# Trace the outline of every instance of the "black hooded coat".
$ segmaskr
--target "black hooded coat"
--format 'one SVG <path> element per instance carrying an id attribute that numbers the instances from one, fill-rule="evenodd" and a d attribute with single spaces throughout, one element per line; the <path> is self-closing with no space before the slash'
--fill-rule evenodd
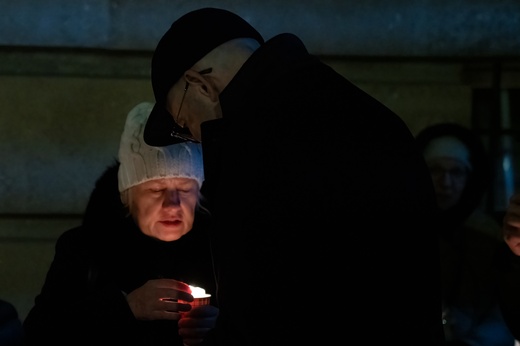
<path id="1" fill-rule="evenodd" d="M 253 53 L 219 96 L 223 118 L 201 123 L 205 178 L 202 191 L 208 202 L 212 217 L 212 229 L 220 312 L 216 328 L 210 333 L 217 345 L 332 345 L 386 343 L 429 346 L 443 344 L 439 274 L 439 250 L 428 229 L 437 212 L 432 182 L 425 163 L 407 126 L 397 115 L 308 52 L 301 41 L 293 34 L 280 34 L 267 41 Z"/>
<path id="2" fill-rule="evenodd" d="M 163 242 L 144 235 L 138 228 L 121 203 L 119 195 L 117 178 L 118 162 L 108 168 L 98 180 L 89 200 L 82 225 L 64 232 L 57 241 L 53 260 L 40 293 L 24 322 L 27 345 L 97 345 L 101 344 L 124 345 L 183 345 L 177 330 L 177 322 L 167 320 L 149 321 L 135 320 L 122 292 L 128 293 L 141 286 L 150 279 L 171 278 L 204 288 L 215 296 L 215 284 L 213 277 L 212 260 L 205 225 L 205 215 L 197 212 L 193 229 L 177 241 Z"/>

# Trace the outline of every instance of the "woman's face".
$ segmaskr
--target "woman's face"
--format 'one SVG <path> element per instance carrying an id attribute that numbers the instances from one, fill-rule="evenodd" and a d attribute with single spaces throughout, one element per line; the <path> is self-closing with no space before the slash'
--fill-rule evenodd
<path id="1" fill-rule="evenodd" d="M 142 183 L 131 188 L 131 207 L 132 214 L 141 231 L 148 236 L 164 241 L 173 241 L 177 240 L 190 231 L 193 225 L 195 210 L 198 201 L 199 189 L 197 181 L 193 179 L 185 178 L 166 178 L 164 179 L 157 179 Z"/>
<path id="2" fill-rule="evenodd" d="M 456 205 L 459 201 L 466 186 L 469 173 L 469 169 L 458 159 L 447 157 L 438 157 L 428 160 L 427 162 L 433 182 L 436 194 L 438 205 L 441 210 L 446 210 Z"/>

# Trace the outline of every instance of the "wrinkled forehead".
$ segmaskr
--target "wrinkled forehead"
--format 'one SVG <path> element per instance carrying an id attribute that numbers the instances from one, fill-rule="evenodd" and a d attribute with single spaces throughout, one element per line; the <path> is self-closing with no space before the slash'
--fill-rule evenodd
<path id="1" fill-rule="evenodd" d="M 450 159 L 461 163 L 468 168 L 471 169 L 470 154 L 468 149 L 464 143 L 457 138 L 452 136 L 445 136 L 432 140 L 426 147 L 423 153 L 426 161 L 429 162 L 433 160 L 439 160 L 443 159 L 446 160 Z"/>
<path id="2" fill-rule="evenodd" d="M 448 170 L 457 169 L 465 170 L 469 169 L 465 161 L 457 158 L 446 156 L 436 156 L 426 160 L 428 167 L 432 168 L 436 168 Z"/>
<path id="3" fill-rule="evenodd" d="M 197 180 L 193 178 L 178 176 L 173 176 L 170 177 L 151 179 L 135 185 L 141 189 L 181 189 L 190 188 L 198 186 Z"/>

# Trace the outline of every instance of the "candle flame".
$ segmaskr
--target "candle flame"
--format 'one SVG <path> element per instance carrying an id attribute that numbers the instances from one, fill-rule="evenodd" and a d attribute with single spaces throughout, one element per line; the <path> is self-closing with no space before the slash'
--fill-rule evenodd
<path id="1" fill-rule="evenodd" d="M 205 292 L 205 288 L 204 290 L 203 288 L 190 285 L 189 286 L 191 290 L 191 293 L 194 298 L 203 298 L 211 296 Z"/>

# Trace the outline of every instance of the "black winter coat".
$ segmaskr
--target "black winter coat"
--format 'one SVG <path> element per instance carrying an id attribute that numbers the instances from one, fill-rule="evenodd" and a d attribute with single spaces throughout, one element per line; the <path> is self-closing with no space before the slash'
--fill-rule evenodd
<path id="1" fill-rule="evenodd" d="M 389 109 L 308 53 L 301 41 L 292 34 L 281 34 L 268 41 L 251 56 L 220 95 L 223 118 L 202 123 L 201 127 L 205 172 L 205 181 L 202 192 L 208 199 L 213 221 L 213 237 L 220 312 L 217 326 L 211 334 L 218 345 L 344 345 L 353 344 L 442 345 L 444 341 L 442 327 L 438 244 L 431 227 L 437 212 L 433 187 L 428 169 L 411 133 L 403 121 Z"/>
<path id="2" fill-rule="evenodd" d="M 97 345 L 101 344 L 124 345 L 182 345 L 182 341 L 178 334 L 176 321 L 139 321 L 134 318 L 122 292 L 130 292 L 151 279 L 162 278 L 172 278 L 203 287 L 210 293 L 215 294 L 209 240 L 206 233 L 204 215 L 197 214 L 193 229 L 179 240 L 172 242 L 162 242 L 144 235 L 138 228 L 131 217 L 127 217 L 119 198 L 117 175 L 118 163 L 110 166 L 97 182 L 88 204 L 82 226 L 63 232 L 56 243 L 54 259 L 48 272 L 42 289 L 24 322 L 27 345 Z"/>

